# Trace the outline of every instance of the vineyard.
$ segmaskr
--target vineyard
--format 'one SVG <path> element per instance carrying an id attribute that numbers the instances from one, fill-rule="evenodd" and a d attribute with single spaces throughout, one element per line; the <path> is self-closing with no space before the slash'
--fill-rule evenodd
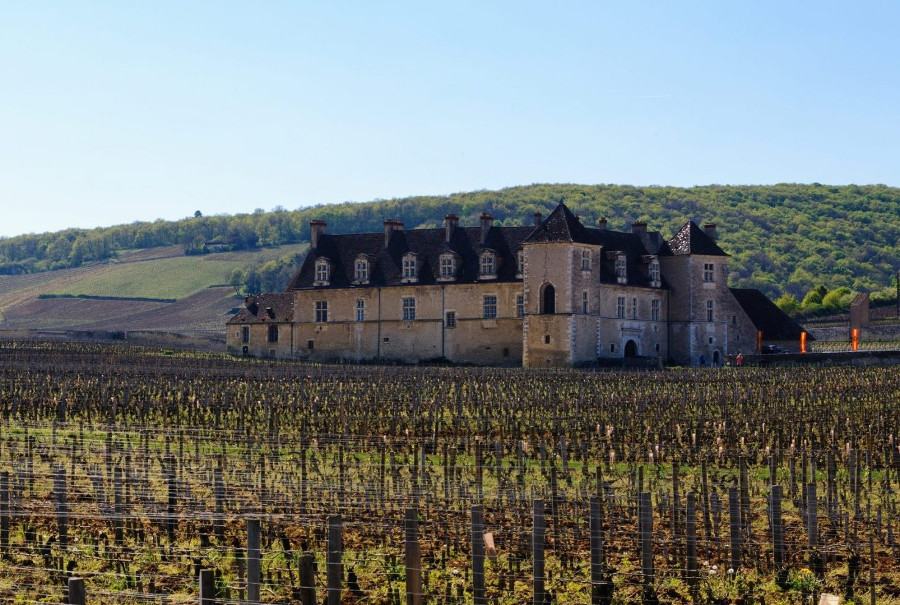
<path id="1" fill-rule="evenodd" d="M 894 367 L 675 369 L 649 372 L 311 365 L 170 353 L 123 346 L 0 342 L 0 602 L 117 603 L 245 603 L 642 603 L 807 603 L 826 592 L 853 603 L 900 603 L 900 497 L 900 375 Z"/>

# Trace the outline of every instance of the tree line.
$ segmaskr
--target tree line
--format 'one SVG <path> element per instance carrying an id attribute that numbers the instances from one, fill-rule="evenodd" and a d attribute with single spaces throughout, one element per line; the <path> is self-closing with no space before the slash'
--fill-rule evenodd
<path id="1" fill-rule="evenodd" d="M 326 220 L 331 233 L 379 231 L 385 218 L 401 219 L 408 229 L 439 226 L 446 213 L 457 213 L 463 225 L 475 225 L 481 212 L 491 212 L 497 225 L 530 225 L 534 212 L 548 213 L 562 200 L 588 225 L 605 216 L 611 229 L 628 230 L 633 221 L 645 221 L 668 237 L 687 221 L 718 223 L 719 243 L 730 255 L 729 282 L 732 286 L 758 288 L 771 297 L 792 296 L 799 303 L 820 286 L 829 292 L 844 288 L 875 293 L 875 298 L 893 296 L 896 275 L 900 265 L 900 188 L 881 186 L 831 186 L 815 183 L 762 186 L 736 186 L 714 185 L 687 188 L 654 186 L 539 184 L 496 190 L 312 206 L 290 211 L 280 207 L 268 212 L 259 209 L 249 214 L 206 216 L 199 214 L 177 221 L 140 222 L 97 229 L 69 229 L 59 232 L 0 238 L 0 274 L 22 273 L 74 267 L 114 257 L 120 251 L 181 244 L 187 254 L 203 254 L 216 251 L 253 249 L 308 241 L 310 219 Z M 283 289 L 291 272 L 286 267 L 302 259 L 287 257 L 265 267 L 243 267 L 231 277 L 250 291 Z"/>

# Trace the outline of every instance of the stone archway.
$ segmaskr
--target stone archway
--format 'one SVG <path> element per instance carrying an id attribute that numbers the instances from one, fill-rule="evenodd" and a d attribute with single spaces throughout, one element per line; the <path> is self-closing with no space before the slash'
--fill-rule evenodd
<path id="1" fill-rule="evenodd" d="M 637 357 L 638 355 L 638 350 L 637 343 L 633 340 L 628 340 L 625 345 L 624 350 L 624 358 Z"/>

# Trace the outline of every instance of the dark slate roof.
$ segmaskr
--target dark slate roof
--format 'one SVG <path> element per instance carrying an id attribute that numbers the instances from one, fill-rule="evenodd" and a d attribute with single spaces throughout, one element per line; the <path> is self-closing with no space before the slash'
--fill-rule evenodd
<path id="1" fill-rule="evenodd" d="M 279 293 L 261 294 L 256 297 L 256 304 L 248 304 L 229 320 L 226 324 L 278 323 L 290 323 L 293 319 L 293 295 L 287 291 Z"/>
<path id="2" fill-rule="evenodd" d="M 370 259 L 369 286 L 398 285 L 402 283 L 402 258 L 408 251 L 416 254 L 419 265 L 417 284 L 426 285 L 438 283 L 440 254 L 451 251 L 458 255 L 457 277 L 453 283 L 472 283 L 478 281 L 480 252 L 489 249 L 496 253 L 498 262 L 496 281 L 516 281 L 517 253 L 526 238 L 535 227 L 493 227 L 489 229 L 485 244 L 481 245 L 481 227 L 456 227 L 449 242 L 447 242 L 444 228 L 397 230 L 391 234 L 389 245 L 385 249 L 383 232 L 357 234 L 319 235 L 317 249 L 311 249 L 304 263 L 289 285 L 288 290 L 313 287 L 316 259 L 326 257 L 332 264 L 330 287 L 340 288 L 354 286 L 355 259 L 362 253 Z"/>
<path id="3" fill-rule="evenodd" d="M 730 288 L 731 292 L 741 307 L 747 314 L 757 330 L 762 331 L 764 340 L 799 340 L 800 334 L 804 329 L 801 325 L 776 306 L 767 296 L 757 289 L 748 289 Z M 808 335 L 808 339 L 812 341 L 812 337 Z"/>
<path id="4" fill-rule="evenodd" d="M 526 243 L 571 242 L 582 243 L 594 243 L 588 231 L 579 220 L 564 204 L 560 203 L 540 225 L 536 227 L 526 241 Z"/>
<path id="5" fill-rule="evenodd" d="M 715 256 L 729 256 L 697 225 L 692 221 L 688 221 L 668 242 L 669 247 L 673 255 L 687 255 L 691 254 Z"/>

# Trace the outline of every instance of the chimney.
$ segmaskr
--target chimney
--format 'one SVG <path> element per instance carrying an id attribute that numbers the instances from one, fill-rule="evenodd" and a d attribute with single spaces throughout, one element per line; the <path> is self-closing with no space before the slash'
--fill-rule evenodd
<path id="1" fill-rule="evenodd" d="M 249 295 L 245 297 L 245 307 L 253 313 L 255 314 L 257 310 L 257 297 L 253 295 Z"/>
<path id="2" fill-rule="evenodd" d="M 607 220 L 605 217 L 601 217 L 598 221 L 598 226 L 599 230 L 606 230 L 607 226 Z"/>
<path id="3" fill-rule="evenodd" d="M 641 237 L 646 234 L 647 230 L 647 223 L 642 221 L 636 221 L 632 223 L 632 233 Z"/>
<path id="4" fill-rule="evenodd" d="M 310 222 L 310 246 L 312 250 L 317 248 L 320 236 L 325 235 L 327 227 L 327 222 L 320 220 L 314 220 Z"/>
<path id="5" fill-rule="evenodd" d="M 488 234 L 492 226 L 494 218 L 490 214 L 483 212 L 480 217 L 481 233 L 481 245 L 483 246 L 487 243 Z"/>
<path id="6" fill-rule="evenodd" d="M 542 214 L 539 212 L 535 212 L 533 216 L 534 224 L 534 226 L 539 226 L 542 221 Z"/>
<path id="7" fill-rule="evenodd" d="M 717 239 L 716 225 L 713 223 L 705 223 L 704 226 L 704 231 L 707 236 L 708 237 L 713 240 Z"/>
<path id="8" fill-rule="evenodd" d="M 404 225 L 401 221 L 393 219 L 386 219 L 384 222 L 384 247 L 387 248 L 390 242 L 391 234 L 395 231 L 399 231 L 403 230 Z"/>
<path id="9" fill-rule="evenodd" d="M 445 237 L 445 241 L 449 243 L 457 226 L 458 226 L 459 217 L 454 214 L 447 214 L 444 219 Z"/>

